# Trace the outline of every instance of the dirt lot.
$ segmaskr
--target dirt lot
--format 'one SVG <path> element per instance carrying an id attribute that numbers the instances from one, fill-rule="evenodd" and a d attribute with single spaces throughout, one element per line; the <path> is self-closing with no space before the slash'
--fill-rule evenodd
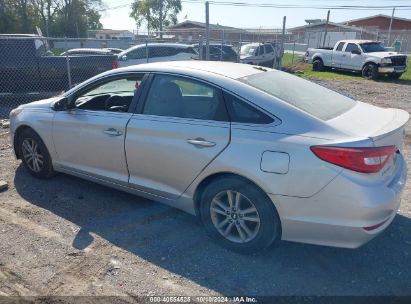
<path id="1" fill-rule="evenodd" d="M 80 179 L 61 174 L 48 181 L 31 178 L 13 156 L 6 134 L 0 137 L 0 180 L 8 181 L 10 189 L 0 194 L 0 295 L 180 295 L 353 295 L 411 295 L 411 187 L 408 183 L 399 214 L 389 228 L 381 235 L 360 249 L 351 250 L 282 242 L 279 247 L 257 256 L 242 256 L 223 249 L 207 238 L 197 218 L 163 205 L 97 185 Z M 368 102 L 379 105 L 402 108 L 411 112 L 411 86 L 367 81 L 335 80 L 322 80 L 321 83 Z M 411 168 L 411 131 L 408 126 L 407 147 L 404 153 Z"/>

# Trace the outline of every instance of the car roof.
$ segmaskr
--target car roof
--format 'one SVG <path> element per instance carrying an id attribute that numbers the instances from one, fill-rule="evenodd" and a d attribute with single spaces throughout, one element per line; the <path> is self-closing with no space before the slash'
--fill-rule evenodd
<path id="1" fill-rule="evenodd" d="M 164 47 L 183 48 L 193 47 L 191 45 L 174 43 L 150 43 L 146 44 L 144 43 L 142 44 L 136 45 L 124 50 L 120 53 L 117 55 L 124 55 L 132 50 L 134 50 L 148 46 L 149 47 L 154 47 L 159 46 Z"/>
<path id="2" fill-rule="evenodd" d="M 228 62 L 204 61 L 190 60 L 192 61 L 173 61 L 153 63 L 143 64 L 117 69 L 117 71 L 131 72 L 134 71 L 157 72 L 173 72 L 188 75 L 201 73 L 205 75 L 210 73 L 221 76 L 227 77 L 232 79 L 236 79 L 254 74 L 260 73 L 266 71 L 272 71 L 269 69 L 248 65 Z"/>
<path id="3" fill-rule="evenodd" d="M 110 53 L 110 50 L 106 49 L 89 48 L 77 48 L 73 49 L 70 49 L 65 52 L 86 52 L 84 53 L 88 52 L 105 53 Z"/>
<path id="4" fill-rule="evenodd" d="M 357 44 L 366 43 L 380 43 L 380 42 L 373 40 L 341 40 L 338 42 L 351 43 L 359 43 Z"/>

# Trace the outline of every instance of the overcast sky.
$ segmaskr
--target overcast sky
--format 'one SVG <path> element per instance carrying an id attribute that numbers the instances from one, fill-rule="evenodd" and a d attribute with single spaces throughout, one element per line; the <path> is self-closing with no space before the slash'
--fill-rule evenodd
<path id="1" fill-rule="evenodd" d="M 327 10 L 316 9 L 296 8 L 291 9 L 279 8 L 243 7 L 239 7 L 216 5 L 210 5 L 210 22 L 228 26 L 248 28 L 280 28 L 282 25 L 282 20 L 283 16 L 287 16 L 287 27 L 299 26 L 305 24 L 305 19 L 326 19 Z M 411 5 L 411 0 L 337 0 L 333 1 L 319 0 L 292 0 L 284 1 L 260 0 L 256 1 L 244 0 L 229 1 L 231 2 L 264 3 L 287 4 L 292 4 L 309 6 L 334 5 L 364 5 L 379 6 Z M 103 0 L 108 10 L 103 13 L 102 23 L 105 28 L 135 30 L 136 28 L 134 20 L 128 16 L 131 10 L 129 6 L 115 9 L 110 9 L 118 6 L 131 4 L 133 0 Z M 391 15 L 392 9 L 384 10 L 331 10 L 330 21 L 339 22 L 379 14 Z M 198 3 L 182 3 L 183 8 L 178 17 L 179 22 L 184 21 L 185 15 L 189 20 L 205 22 L 205 7 L 203 1 L 198 1 Z M 395 16 L 411 19 L 411 10 L 402 10 L 396 9 Z"/>

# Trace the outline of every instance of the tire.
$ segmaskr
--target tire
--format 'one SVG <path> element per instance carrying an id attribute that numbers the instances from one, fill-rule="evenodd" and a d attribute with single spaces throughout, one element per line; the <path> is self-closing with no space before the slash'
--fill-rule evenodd
<path id="1" fill-rule="evenodd" d="M 378 68 L 376 64 L 372 63 L 367 63 L 369 64 L 365 64 L 362 70 L 362 77 L 369 80 L 376 80 L 378 77 Z"/>
<path id="2" fill-rule="evenodd" d="M 313 62 L 312 66 L 312 70 L 315 71 L 323 71 L 324 69 L 324 65 L 322 60 L 320 59 L 315 59 Z"/>
<path id="3" fill-rule="evenodd" d="M 29 173 L 38 178 L 49 178 L 56 174 L 53 168 L 51 158 L 47 149 L 44 143 L 41 139 L 39 135 L 31 129 L 26 129 L 20 134 L 18 142 L 22 161 L 25 167 Z"/>
<path id="4" fill-rule="evenodd" d="M 227 177 L 215 180 L 207 186 L 201 198 L 200 213 L 203 223 L 209 235 L 216 240 L 223 246 L 231 250 L 243 253 L 255 253 L 267 248 L 272 245 L 281 238 L 281 223 L 277 212 L 272 202 L 263 191 L 251 183 L 243 179 L 234 177 Z M 229 197 L 231 195 L 231 207 L 235 207 L 238 198 L 237 209 L 230 208 Z M 247 210 L 246 214 L 241 212 Z M 222 235 L 227 232 L 226 236 Z"/>
<path id="5" fill-rule="evenodd" d="M 391 79 L 399 79 L 402 75 L 402 73 L 391 73 L 387 75 L 389 76 L 388 77 Z"/>

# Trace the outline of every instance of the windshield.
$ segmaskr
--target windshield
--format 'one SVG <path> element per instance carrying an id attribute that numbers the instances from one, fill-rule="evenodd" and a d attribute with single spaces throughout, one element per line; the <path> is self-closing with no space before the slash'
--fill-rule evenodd
<path id="1" fill-rule="evenodd" d="M 258 46 L 253 46 L 247 45 L 249 46 L 245 45 L 247 46 L 242 46 L 241 49 L 241 55 L 254 55 L 255 51 L 257 47 Z"/>
<path id="2" fill-rule="evenodd" d="M 280 99 L 285 102 L 322 120 L 328 120 L 338 116 L 352 108 L 356 103 L 356 101 L 341 94 L 301 78 L 290 74 L 276 71 L 260 73 L 238 79 L 238 80 L 267 93 L 272 96 Z"/>
<path id="3" fill-rule="evenodd" d="M 386 50 L 384 46 L 380 43 L 374 42 L 370 42 L 372 43 L 364 43 L 360 44 L 361 48 L 363 49 L 364 53 L 379 52 L 385 52 Z"/>

